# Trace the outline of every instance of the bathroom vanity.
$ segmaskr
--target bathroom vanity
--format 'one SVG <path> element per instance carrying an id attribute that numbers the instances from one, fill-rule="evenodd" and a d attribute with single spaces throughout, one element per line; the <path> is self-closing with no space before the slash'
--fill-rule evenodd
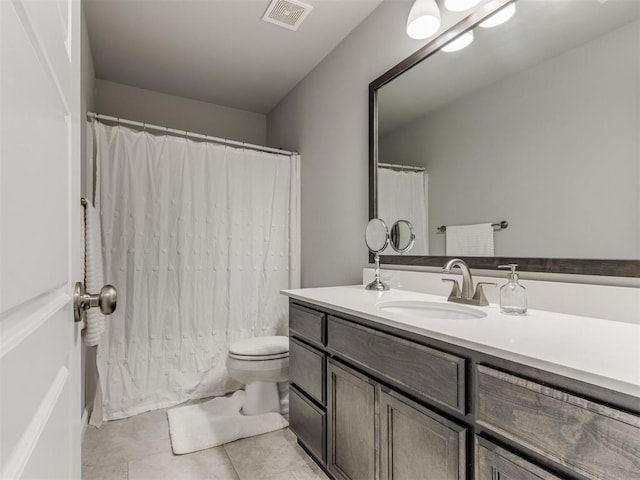
<path id="1" fill-rule="evenodd" d="M 291 290 L 283 293 L 290 297 L 290 426 L 302 447 L 335 479 L 475 479 L 482 480 L 577 479 L 640 480 L 640 364 L 638 356 L 639 325 L 537 311 L 519 318 L 500 314 L 497 306 L 479 307 L 482 318 L 436 318 L 443 315 L 400 313 L 379 306 L 416 302 L 448 308 L 441 297 L 405 291 L 369 292 L 361 286 Z"/>

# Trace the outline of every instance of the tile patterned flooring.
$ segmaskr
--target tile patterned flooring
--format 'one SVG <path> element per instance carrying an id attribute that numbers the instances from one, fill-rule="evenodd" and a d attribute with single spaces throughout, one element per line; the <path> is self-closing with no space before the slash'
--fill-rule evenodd
<path id="1" fill-rule="evenodd" d="M 185 455 L 173 455 L 170 443 L 166 410 L 160 410 L 117 421 L 107 422 L 99 429 L 87 427 L 82 446 L 82 480 L 153 480 L 157 479 L 186 480 L 212 479 L 223 480 L 327 480 L 326 476 L 299 446 L 293 434 L 288 428 L 259 436 L 243 439 L 221 446 Z"/>

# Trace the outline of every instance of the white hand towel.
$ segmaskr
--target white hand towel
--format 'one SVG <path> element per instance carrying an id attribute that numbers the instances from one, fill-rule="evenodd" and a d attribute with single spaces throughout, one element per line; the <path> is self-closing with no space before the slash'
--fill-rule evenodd
<path id="1" fill-rule="evenodd" d="M 494 230 L 490 223 L 484 224 L 447 226 L 446 233 L 446 256 L 494 256 Z"/>
<path id="2" fill-rule="evenodd" d="M 102 245 L 100 221 L 100 216 L 98 210 L 88 203 L 85 209 L 86 221 L 84 250 L 85 276 L 85 287 L 88 293 L 98 293 L 104 285 L 104 278 L 102 258 Z M 86 311 L 86 326 L 83 337 L 87 345 L 93 346 L 98 344 L 99 338 L 105 329 L 105 318 L 98 308 L 92 308 Z"/>

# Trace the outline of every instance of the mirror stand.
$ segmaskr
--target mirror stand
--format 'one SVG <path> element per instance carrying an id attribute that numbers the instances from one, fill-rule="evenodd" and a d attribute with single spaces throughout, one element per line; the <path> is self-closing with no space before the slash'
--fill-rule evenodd
<path id="1" fill-rule="evenodd" d="M 375 269 L 374 280 L 365 287 L 366 290 L 379 291 L 389 291 L 389 286 L 381 281 L 380 276 L 380 257 L 378 252 L 376 252 L 374 257 Z"/>

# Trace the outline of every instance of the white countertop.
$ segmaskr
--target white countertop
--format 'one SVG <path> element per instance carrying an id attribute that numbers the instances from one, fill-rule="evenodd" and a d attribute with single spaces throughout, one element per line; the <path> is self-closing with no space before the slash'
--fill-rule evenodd
<path id="1" fill-rule="evenodd" d="M 640 325 L 601 319 L 536 310 L 529 310 L 525 316 L 513 316 L 500 313 L 498 304 L 486 307 L 474 307 L 487 313 L 487 317 L 467 320 L 417 319 L 392 314 L 375 306 L 381 301 L 392 301 L 416 300 L 447 303 L 443 297 L 423 293 L 394 289 L 384 292 L 366 291 L 362 285 L 350 286 L 298 289 L 281 291 L 284 295 L 334 310 L 423 335 L 457 345 L 634 396 L 640 397 Z"/>

